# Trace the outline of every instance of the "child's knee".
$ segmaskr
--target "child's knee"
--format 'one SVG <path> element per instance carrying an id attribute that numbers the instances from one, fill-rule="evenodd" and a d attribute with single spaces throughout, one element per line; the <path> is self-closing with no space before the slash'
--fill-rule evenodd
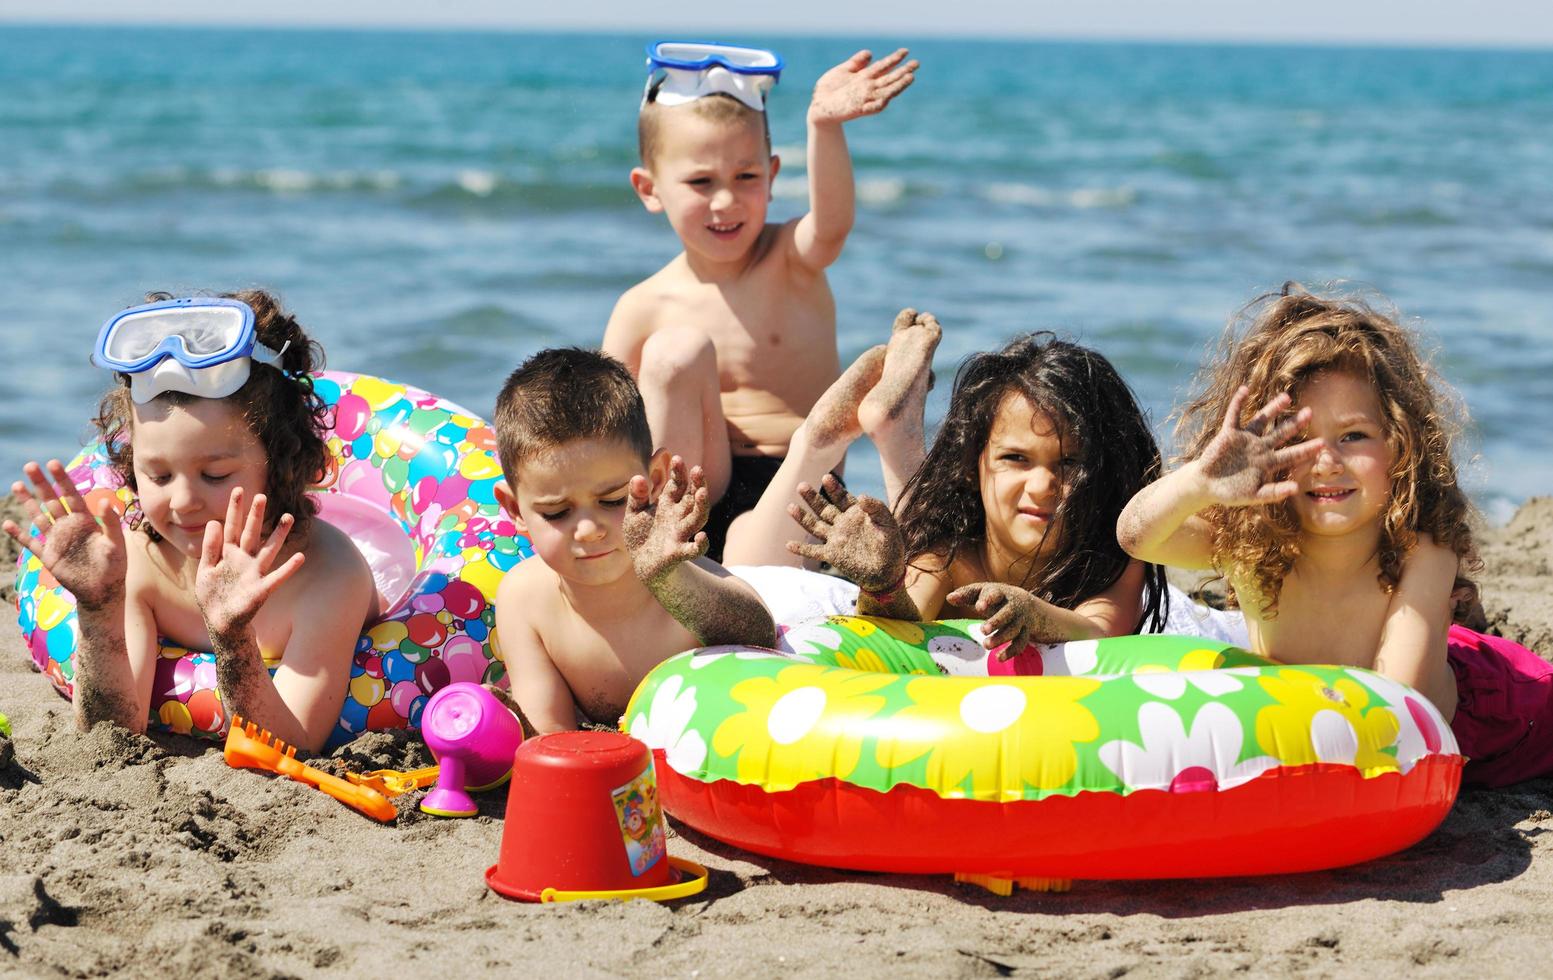
<path id="1" fill-rule="evenodd" d="M 697 378 L 716 378 L 716 351 L 709 337 L 702 331 L 688 327 L 667 327 L 654 332 L 643 345 L 639 373 L 639 383 L 644 387 L 665 387 L 682 384 Z"/>

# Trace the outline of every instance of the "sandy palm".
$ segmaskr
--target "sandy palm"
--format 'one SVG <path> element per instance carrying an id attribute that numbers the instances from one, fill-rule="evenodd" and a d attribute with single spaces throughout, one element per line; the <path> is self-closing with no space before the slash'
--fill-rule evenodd
<path id="1" fill-rule="evenodd" d="M 128 559 L 123 532 L 117 513 L 107 508 L 101 521 L 91 513 L 86 502 L 59 460 L 50 460 L 48 466 L 53 486 L 35 461 L 25 465 L 24 472 L 32 486 L 30 490 L 18 480 L 12 487 L 13 494 L 21 503 L 37 534 L 25 533 L 14 521 L 4 521 L 3 530 L 22 546 L 37 556 L 49 573 L 85 607 L 99 606 L 122 596 Z"/>
<path id="2" fill-rule="evenodd" d="M 1284 446 L 1310 419 L 1308 408 L 1274 425 L 1274 419 L 1292 403 L 1288 394 L 1280 394 L 1267 404 L 1242 427 L 1237 421 L 1250 389 L 1242 386 L 1231 399 L 1219 432 L 1198 458 L 1207 491 L 1215 502 L 1229 506 L 1273 503 L 1299 492 L 1295 481 L 1279 478 L 1295 467 L 1315 457 L 1322 445 L 1321 439 L 1313 439 L 1290 446 Z"/>
<path id="3" fill-rule="evenodd" d="M 893 516 L 883 501 L 867 496 L 853 497 L 834 476 L 826 474 L 819 491 L 807 483 L 799 484 L 798 491 L 806 506 L 789 505 L 789 514 L 819 542 L 788 542 L 788 550 L 800 556 L 827 563 L 849 580 L 866 589 L 877 591 L 887 589 L 900 580 L 905 566 L 904 541 Z"/>
<path id="4" fill-rule="evenodd" d="M 810 118 L 817 122 L 839 123 L 880 112 L 914 81 L 914 72 L 920 64 L 915 60 L 903 63 L 908 50 L 903 47 L 874 63 L 869 51 L 859 51 L 846 61 L 828 71 L 817 81 L 810 107 Z"/>

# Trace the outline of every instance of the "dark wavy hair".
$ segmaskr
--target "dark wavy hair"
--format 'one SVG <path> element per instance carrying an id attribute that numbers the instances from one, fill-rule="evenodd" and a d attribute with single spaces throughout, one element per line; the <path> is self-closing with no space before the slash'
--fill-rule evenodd
<path id="1" fill-rule="evenodd" d="M 266 530 L 271 529 L 283 513 L 294 516 L 293 539 L 304 542 L 318 506 L 307 490 L 326 480 L 331 462 L 324 435 L 329 423 L 328 408 L 314 390 L 311 373 L 323 368 L 323 350 L 271 294 L 258 288 L 220 295 L 244 302 L 254 310 L 257 341 L 277 351 L 284 349 L 280 369 L 255 362 L 244 385 L 225 399 L 236 404 L 267 456 Z M 100 401 L 95 423 L 114 471 L 132 491 L 138 492 L 133 464 L 133 417 L 128 374 L 118 373 L 118 382 Z M 132 509 L 130 526 L 147 534 L 154 542 L 162 539 L 136 507 Z M 188 404 L 199 396 L 177 391 L 158 394 L 154 401 L 175 405 Z M 147 293 L 146 303 L 174 299 L 172 293 Z"/>
<path id="2" fill-rule="evenodd" d="M 1466 415 L 1460 400 L 1417 350 L 1417 339 L 1384 300 L 1372 304 L 1359 295 L 1318 295 L 1291 280 L 1278 291 L 1256 297 L 1231 319 L 1216 352 L 1200 372 L 1195 398 L 1181 411 L 1176 433 L 1188 459 L 1197 457 L 1215 436 L 1238 386 L 1249 386 L 1241 423 L 1278 394 L 1288 392 L 1297 400 L 1303 387 L 1323 371 L 1346 372 L 1372 385 L 1383 413 L 1384 436 L 1393 454 L 1390 499 L 1381 517 L 1378 583 L 1388 594 L 1399 584 L 1404 560 L 1424 533 L 1456 554 L 1464 571 L 1481 569 L 1470 530 L 1475 513 L 1458 477 L 1452 451 Z M 1203 513 L 1213 529 L 1212 548 L 1214 569 L 1238 581 L 1255 584 L 1264 616 L 1274 617 L 1282 584 L 1298 557 L 1299 524 L 1290 502 L 1257 507 L 1211 508 Z M 1475 594 L 1474 582 L 1458 574 L 1456 588 Z"/>
<path id="3" fill-rule="evenodd" d="M 1119 545 L 1114 528 L 1121 511 L 1133 495 L 1161 474 L 1161 457 L 1154 435 L 1133 393 L 1106 358 L 1093 350 L 1043 332 L 1019 337 L 999 351 L 974 354 L 963 363 L 956 375 L 949 410 L 922 464 L 906 486 L 899 521 L 913 563 L 930 554 L 950 565 L 962 547 L 984 545 L 986 517 L 980 495 L 978 464 L 1003 399 L 1018 392 L 1052 419 L 1063 442 L 1063 455 L 1078 462 L 1060 475 L 1066 488 L 1052 523 L 1063 530 L 1037 578 L 1018 584 L 1055 605 L 1070 609 L 1112 587 L 1132 561 Z M 1169 610 L 1164 568 L 1148 563 L 1139 630 L 1159 631 Z"/>

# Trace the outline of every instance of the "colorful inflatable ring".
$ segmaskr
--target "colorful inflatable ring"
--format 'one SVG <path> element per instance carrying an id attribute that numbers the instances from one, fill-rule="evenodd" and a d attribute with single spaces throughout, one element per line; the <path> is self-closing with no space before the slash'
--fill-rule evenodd
<path id="1" fill-rule="evenodd" d="M 759 854 L 841 868 L 1030 879 L 1195 877 L 1296 872 L 1351 864 L 1408 847 L 1436 828 L 1454 802 L 1463 763 L 1449 725 L 1422 695 L 1372 672 L 1348 667 L 1285 667 L 1217 642 L 1173 636 L 1127 637 L 1029 649 L 1019 676 L 990 677 L 967 621 L 918 624 L 854 617 L 836 617 L 787 632 L 783 642 L 793 653 L 725 647 L 686 652 L 657 666 L 635 692 L 621 725 L 656 752 L 661 803 L 674 817 L 711 836 Z M 981 676 L 940 676 L 979 660 Z"/>
<path id="2" fill-rule="evenodd" d="M 332 410 L 328 442 L 332 467 L 319 489 L 322 517 L 348 531 L 367 556 L 390 611 L 365 630 L 357 642 L 346 699 L 329 744 L 340 744 L 367 730 L 415 727 L 430 695 L 453 681 L 492 682 L 505 676 L 493 633 L 493 599 L 502 574 L 532 551 L 499 510 L 493 491 L 500 477 L 491 427 L 458 406 L 420 390 L 365 375 L 326 371 L 315 378 L 315 389 Z M 73 597 L 26 551 L 19 560 L 18 619 L 35 664 L 66 697 L 71 696 L 78 628 Z M 164 645 L 155 672 L 150 710 L 152 725 L 185 734 L 220 738 L 226 725 L 212 654 Z M 123 512 L 132 499 L 110 470 L 101 443 L 87 448 L 68 465 L 69 472 L 91 504 L 106 496 Z"/>

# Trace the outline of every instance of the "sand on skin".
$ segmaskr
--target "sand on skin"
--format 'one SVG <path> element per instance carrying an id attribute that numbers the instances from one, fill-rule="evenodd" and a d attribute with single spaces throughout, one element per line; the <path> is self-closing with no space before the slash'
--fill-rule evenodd
<path id="1" fill-rule="evenodd" d="M 564 976 L 687 975 L 740 977 L 845 972 L 850 976 L 1168 976 L 1241 970 L 1316 975 L 1541 975 L 1553 942 L 1553 778 L 1464 795 L 1438 832 L 1402 854 L 1338 871 L 1269 878 L 1126 883 L 1078 882 L 1068 894 L 1020 894 L 1005 899 L 937 877 L 854 874 L 753 857 L 681 827 L 669 849 L 713 869 L 707 895 L 668 906 L 640 902 L 539 906 L 504 901 L 485 889 L 482 874 L 496 857 L 506 796 L 487 794 L 479 818 L 457 821 L 425 817 L 408 805 L 396 826 L 381 826 L 298 784 L 226 768 L 217 752 L 177 736 L 135 736 L 103 725 L 85 735 L 74 731 L 68 706 L 28 664 L 8 604 L 0 624 L 0 706 L 15 725 L 16 762 L 0 774 L 0 975 L 68 976 L 262 975 L 374 977 L 423 970 L 484 975 L 534 967 Z M 1484 541 L 1484 606 L 1491 622 L 1507 635 L 1553 650 L 1553 499 L 1537 499 Z M 409 767 L 427 761 L 424 746 L 404 736 L 370 735 L 337 754 L 336 765 Z"/>

